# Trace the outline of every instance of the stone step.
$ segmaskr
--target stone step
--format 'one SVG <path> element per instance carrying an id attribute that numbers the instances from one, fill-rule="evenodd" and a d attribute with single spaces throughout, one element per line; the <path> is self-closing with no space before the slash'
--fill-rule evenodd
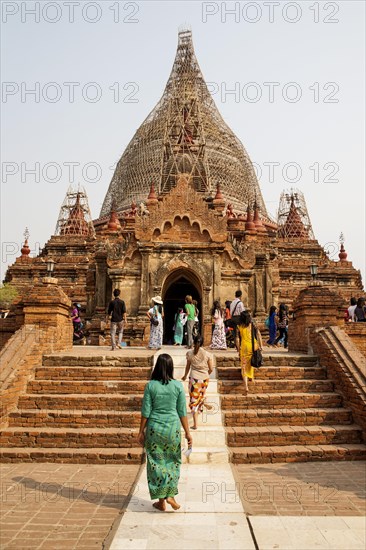
<path id="1" fill-rule="evenodd" d="M 136 411 L 140 412 L 142 401 L 142 395 L 131 394 L 127 395 L 113 394 L 110 394 L 77 395 L 67 394 L 50 394 L 46 395 L 30 394 L 20 396 L 18 403 L 18 408 L 23 410 L 28 409 L 52 410 L 67 411 L 71 412 L 78 410 L 95 410 Z"/>
<path id="2" fill-rule="evenodd" d="M 257 446 L 308 445 L 313 445 L 345 444 L 349 443 L 354 444 L 362 442 L 362 430 L 357 426 L 353 424 L 352 425 L 314 426 L 294 426 L 290 425 L 257 427 L 231 427 L 226 429 L 227 437 L 227 444 L 231 447 L 252 447 L 254 441 Z"/>
<path id="3" fill-rule="evenodd" d="M 133 394 L 143 394 L 147 381 L 133 380 L 89 380 L 85 381 L 75 380 L 45 380 L 37 379 L 28 383 L 27 392 L 35 394 L 96 394 L 110 393 Z M 211 380 L 206 392 L 217 393 L 217 380 Z M 187 381 L 184 385 L 186 390 L 188 390 Z"/>
<path id="4" fill-rule="evenodd" d="M 272 354 L 264 351 L 263 356 L 263 367 L 314 367 L 318 365 L 318 356 L 291 354 L 287 353 L 279 354 Z M 216 355 L 216 366 L 219 368 L 231 368 L 239 366 L 239 360 L 237 352 L 230 352 L 223 355 Z"/>
<path id="5" fill-rule="evenodd" d="M 241 409 L 223 412 L 224 422 L 225 426 L 262 426 L 283 424 L 300 425 L 307 425 L 352 424 L 352 410 L 341 407 L 337 408 L 333 408 L 283 409 L 259 409 L 255 410 L 247 409 Z"/>
<path id="6" fill-rule="evenodd" d="M 351 460 L 366 460 L 366 445 L 362 444 L 340 444 L 338 445 L 297 445 L 260 447 L 236 447 L 230 449 L 230 462 L 237 464 L 241 464 L 291 462 Z"/>
<path id="7" fill-rule="evenodd" d="M 174 378 L 178 380 L 181 379 L 185 372 L 185 367 L 174 367 Z M 217 372 L 215 368 L 213 368 L 213 372 L 209 375 L 210 381 L 218 379 L 217 378 Z"/>
<path id="8" fill-rule="evenodd" d="M 226 446 L 222 447 L 205 447 L 195 446 L 193 441 L 193 450 L 188 459 L 183 453 L 182 458 L 182 462 L 192 464 L 206 464 L 210 463 L 214 464 L 223 463 L 229 463 L 229 457 L 228 450 Z"/>
<path id="9" fill-rule="evenodd" d="M 113 427 L 138 427 L 140 423 L 140 410 L 132 411 L 126 411 L 82 409 L 67 409 L 61 410 L 53 409 L 20 409 L 9 414 L 9 427 L 26 427 L 24 428 L 39 427 L 77 428 L 90 427 L 104 428 Z M 209 411 L 204 409 L 203 413 L 199 415 L 199 422 L 202 427 L 207 426 L 222 426 L 221 418 L 222 418 L 221 412 L 213 403 L 213 409 Z M 190 421 L 191 416 L 187 405 L 187 412 Z M 207 403 L 211 397 L 207 394 Z"/>
<path id="10" fill-rule="evenodd" d="M 263 355 L 264 359 L 264 366 L 287 366 L 289 367 L 294 366 L 298 367 L 305 366 L 314 366 L 318 364 L 318 356 L 313 355 L 309 355 L 293 354 L 287 352 L 281 353 L 277 353 L 273 354 L 270 352 L 264 351 Z"/>
<path id="11" fill-rule="evenodd" d="M 10 414 L 9 419 L 9 427 L 24 427 L 28 428 L 33 427 L 78 428 L 91 427 L 103 428 L 118 427 L 129 427 L 138 428 L 140 424 L 140 411 L 133 412 L 129 411 L 111 411 L 89 410 L 85 411 L 81 410 L 68 411 L 48 410 L 19 410 Z"/>
<path id="12" fill-rule="evenodd" d="M 29 448 L 33 447 L 45 449 L 52 448 L 65 448 L 70 449 L 83 447 L 84 448 L 105 447 L 106 449 L 119 448 L 129 448 L 137 447 L 138 443 L 137 441 L 138 429 L 124 428 L 115 429 L 111 428 L 84 428 L 80 429 L 47 427 L 35 428 L 18 428 L 14 427 L 1 430 L 0 435 L 0 443 L 2 448 L 23 447 Z M 192 431 L 192 435 L 195 448 L 211 448 L 227 454 L 227 450 L 225 444 L 225 431 L 213 427 L 201 426 L 197 431 Z M 184 435 L 182 431 L 182 444 L 184 447 Z"/>
<path id="13" fill-rule="evenodd" d="M 305 379 L 283 380 L 262 380 L 256 379 L 249 383 L 249 391 L 252 393 L 282 393 L 284 390 L 288 393 L 292 392 L 296 393 L 317 392 L 333 392 L 334 388 L 334 383 L 329 380 L 309 380 Z M 219 392 L 224 395 L 241 394 L 245 393 L 244 381 L 229 380 L 219 381 L 218 386 Z"/>
<path id="14" fill-rule="evenodd" d="M 126 380 L 122 381 L 116 380 L 89 380 L 85 381 L 51 380 L 41 380 L 37 379 L 28 383 L 27 392 L 34 394 L 102 394 L 120 393 L 124 395 L 133 394 L 143 394 L 147 381 L 133 380 Z"/>
<path id="15" fill-rule="evenodd" d="M 322 408 L 342 407 L 342 399 L 341 395 L 334 392 L 330 393 L 283 393 L 275 393 L 271 394 L 265 393 L 250 393 L 245 396 L 233 394 L 234 395 L 222 395 L 221 400 L 221 406 L 222 410 L 246 409 L 263 408 L 267 409 L 270 407 L 277 409 L 292 408 L 300 408 L 300 409 L 317 407 Z"/>
<path id="16" fill-rule="evenodd" d="M 255 371 L 255 380 L 265 380 L 274 379 L 278 380 L 282 379 L 288 381 L 294 379 L 305 379 L 322 380 L 327 378 L 326 369 L 318 366 L 302 367 L 273 367 L 269 366 L 267 367 L 262 367 Z M 217 367 L 217 375 L 218 379 L 224 381 L 235 380 L 240 381 L 242 380 L 239 362 L 236 367 Z"/>
<path id="17" fill-rule="evenodd" d="M 73 366 L 57 366 L 47 367 L 41 366 L 36 368 L 35 375 L 35 380 L 41 379 L 44 380 L 100 380 L 140 380 L 149 381 L 151 374 L 151 367 L 131 367 L 127 366 L 113 367 Z"/>
<path id="18" fill-rule="evenodd" d="M 220 426 L 210 426 L 199 421 L 197 430 L 191 430 L 191 434 L 193 439 L 193 447 L 219 447 L 226 448 L 226 441 L 225 430 Z M 182 430 L 182 443 L 184 440 L 184 433 Z"/>
<path id="19" fill-rule="evenodd" d="M 43 463 L 47 462 L 54 463 L 91 464 L 143 464 L 145 456 L 142 447 L 120 449 L 118 448 L 109 449 L 103 448 L 77 448 L 73 449 L 57 448 L 38 449 L 32 448 L 14 447 L 0 449 L 0 462 L 4 463 L 17 462 L 38 462 Z"/>
<path id="20" fill-rule="evenodd" d="M 55 354 L 43 356 L 42 365 L 47 366 L 60 367 L 64 366 L 105 367 L 140 367 L 153 366 L 154 351 L 150 352 L 145 356 L 141 356 L 135 357 L 131 355 L 127 355 L 124 350 L 119 350 L 118 352 L 108 355 L 97 355 L 93 356 L 83 355 L 62 355 Z M 128 348 L 126 348 L 127 354 L 128 352 Z"/>
<path id="21" fill-rule="evenodd" d="M 0 443 L 1 447 L 29 447 L 50 448 L 54 447 L 61 448 L 76 448 L 80 447 L 87 448 L 99 447 L 114 448 L 122 448 L 137 447 L 138 443 L 137 439 L 138 433 L 138 428 L 57 428 L 51 427 L 33 428 L 13 427 L 0 430 Z"/>

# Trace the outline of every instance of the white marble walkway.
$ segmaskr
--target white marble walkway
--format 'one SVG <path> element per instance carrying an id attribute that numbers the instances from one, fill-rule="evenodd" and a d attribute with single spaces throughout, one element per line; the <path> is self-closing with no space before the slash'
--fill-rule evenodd
<path id="1" fill-rule="evenodd" d="M 272 550 L 365 550 L 366 519 L 362 517 L 322 517 L 246 516 L 228 460 L 228 450 L 225 444 L 224 427 L 221 420 L 220 400 L 217 391 L 216 371 L 213 371 L 207 393 L 207 400 L 214 405 L 213 413 L 205 415 L 197 432 L 193 432 L 193 451 L 190 458 L 190 463 L 182 465 L 177 501 L 182 505 L 175 513 L 169 506 L 164 513 L 154 509 L 149 495 L 145 468 L 143 468 L 134 493 L 110 546 L 110 550 L 148 550 L 152 549 L 179 550 Z M 159 353 L 169 353 L 174 356 L 175 378 L 180 379 L 184 371 L 186 349 L 165 346 Z"/>
<path id="2" fill-rule="evenodd" d="M 111 546 L 111 550 L 154 549 L 194 549 L 203 548 L 235 550 L 256 550 L 239 496 L 235 489 L 235 485 L 230 466 L 226 464 L 199 465 L 185 464 L 182 468 L 177 500 L 181 505 L 181 509 L 175 512 L 170 509 L 164 513 L 154 509 L 148 492 L 145 467 L 143 470 L 134 495 L 122 520 Z"/>

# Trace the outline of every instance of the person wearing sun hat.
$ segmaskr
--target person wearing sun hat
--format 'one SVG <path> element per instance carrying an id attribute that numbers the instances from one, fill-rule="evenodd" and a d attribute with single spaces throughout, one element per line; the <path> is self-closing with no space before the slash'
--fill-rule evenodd
<path id="1" fill-rule="evenodd" d="M 151 349 L 160 349 L 162 345 L 163 337 L 163 301 L 161 296 L 156 296 L 152 298 L 153 306 L 147 313 L 147 315 L 150 321 L 150 336 L 148 348 Z"/>

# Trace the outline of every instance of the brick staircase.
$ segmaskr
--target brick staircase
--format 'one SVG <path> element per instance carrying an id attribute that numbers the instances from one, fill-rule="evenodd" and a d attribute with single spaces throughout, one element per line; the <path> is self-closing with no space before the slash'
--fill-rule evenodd
<path id="1" fill-rule="evenodd" d="M 238 360 L 233 358 L 217 358 L 218 388 L 221 395 L 221 405 L 231 463 L 256 463 L 331 460 L 366 460 L 366 446 L 362 442 L 362 431 L 353 421 L 351 410 L 345 407 L 341 395 L 335 391 L 333 382 L 327 378 L 326 369 L 318 365 L 316 356 L 282 354 L 266 354 L 263 368 L 256 371 L 255 382 L 249 382 L 249 393 L 245 396 Z"/>
<path id="2" fill-rule="evenodd" d="M 101 356 L 52 355 L 44 356 L 42 365 L 36 367 L 34 379 L 28 382 L 27 392 L 19 397 L 18 410 L 10 414 L 9 426 L 1 431 L 0 438 L 1 447 L 0 458 L 2 462 L 22 462 L 27 461 L 75 463 L 141 463 L 143 459 L 143 451 L 137 442 L 137 436 L 142 398 L 145 385 L 150 376 L 153 357 L 124 357 L 122 352 L 118 352 L 114 355 Z"/>

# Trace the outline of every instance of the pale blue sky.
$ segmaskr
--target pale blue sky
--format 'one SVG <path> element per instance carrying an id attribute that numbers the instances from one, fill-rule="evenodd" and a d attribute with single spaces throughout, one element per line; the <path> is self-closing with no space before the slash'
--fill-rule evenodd
<path id="1" fill-rule="evenodd" d="M 119 22 L 115 23 L 117 1 L 81 2 L 74 7 L 74 22 L 69 21 L 69 9 L 63 1 L 41 13 L 46 3 L 40 1 L 40 23 L 24 9 L 34 7 L 35 2 L 2 2 L 2 80 L 8 95 L 2 98 L 2 274 L 20 252 L 11 253 L 11 248 L 20 245 L 25 226 L 31 231 L 30 243 L 43 245 L 54 231 L 60 207 L 69 184 L 69 169 L 65 163 L 76 162 L 74 183 L 80 182 L 87 190 L 93 218 L 97 218 L 116 163 L 138 127 L 160 98 L 169 75 L 176 51 L 178 28 L 186 23 L 192 30 L 196 54 L 206 81 L 213 82 L 214 98 L 222 115 L 244 144 L 252 160 L 261 170 L 260 184 L 269 212 L 275 216 L 281 190 L 294 186 L 304 192 L 316 237 L 321 244 L 331 243 L 336 258 L 339 233 L 343 231 L 350 260 L 365 273 L 364 85 L 365 4 L 361 1 L 333 2 L 281 2 L 274 8 L 274 21 L 270 22 L 268 2 L 119 2 Z M 82 168 L 89 163 L 97 163 L 101 168 L 98 182 L 84 182 Z M 96 82 L 102 95 L 99 101 L 92 103 L 84 100 L 81 89 L 91 97 L 95 90 L 89 82 Z M 21 90 L 33 88 L 38 81 L 40 90 L 39 103 L 29 94 L 22 103 Z M 51 167 L 45 172 L 49 162 L 60 165 L 59 182 L 48 182 L 56 173 Z M 24 172 L 39 162 L 40 182 Z M 64 82 L 78 82 L 73 103 L 69 102 L 69 89 Z M 291 184 L 295 171 L 288 163 L 295 163 L 301 167 L 302 179 Z M 274 102 L 269 102 L 269 82 L 280 83 L 274 89 Z M 274 181 L 270 181 L 268 163 L 281 163 L 274 171 Z M 61 96 L 58 102 L 49 102 L 56 90 L 50 82 L 55 82 Z M 234 8 L 240 6 L 236 16 L 225 14 L 221 7 Z M 282 96 L 292 98 L 297 89 L 302 99 L 291 103 Z M 87 19 L 101 16 L 97 23 L 84 21 L 82 8 Z M 256 92 L 263 94 L 257 102 L 250 102 Z M 120 102 L 114 102 L 117 87 L 120 89 Z M 91 180 L 96 172 L 90 167 L 87 176 Z M 239 97 L 224 92 L 236 88 Z M 205 11 L 216 12 L 203 20 Z M 46 21 L 57 17 L 61 20 L 54 23 Z M 298 17 L 296 24 L 285 21 Z M 314 176 L 319 166 L 319 182 Z M 340 168 L 332 177 L 335 166 Z M 339 21 L 326 23 L 325 19 Z"/>

